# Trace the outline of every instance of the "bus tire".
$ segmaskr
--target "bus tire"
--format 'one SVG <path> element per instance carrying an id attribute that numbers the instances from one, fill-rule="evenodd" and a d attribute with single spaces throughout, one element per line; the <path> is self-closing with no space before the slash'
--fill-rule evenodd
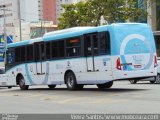
<path id="1" fill-rule="evenodd" d="M 111 88 L 113 84 L 113 81 L 108 82 L 103 84 L 97 84 L 97 87 L 100 89 Z"/>
<path id="2" fill-rule="evenodd" d="M 137 82 L 137 80 L 129 80 L 131 84 L 136 84 Z"/>
<path id="3" fill-rule="evenodd" d="M 154 81 L 150 81 L 151 84 L 154 84 L 156 82 Z"/>
<path id="4" fill-rule="evenodd" d="M 78 90 L 82 90 L 84 86 L 83 84 L 78 84 L 77 87 Z"/>
<path id="5" fill-rule="evenodd" d="M 68 90 L 76 90 L 78 88 L 76 80 L 76 78 L 73 72 L 68 72 L 65 77 L 65 79 L 66 85 Z"/>
<path id="6" fill-rule="evenodd" d="M 19 85 L 21 90 L 28 90 L 29 86 L 30 85 L 25 85 L 25 80 L 23 76 L 19 77 Z"/>
<path id="7" fill-rule="evenodd" d="M 160 84 L 160 75 L 159 72 L 155 78 L 155 80 L 156 78 L 155 83 Z"/>
<path id="8" fill-rule="evenodd" d="M 48 85 L 49 88 L 52 89 L 56 87 L 56 85 Z"/>
<path id="9" fill-rule="evenodd" d="M 12 87 L 13 86 L 8 86 L 8 89 L 11 89 Z"/>

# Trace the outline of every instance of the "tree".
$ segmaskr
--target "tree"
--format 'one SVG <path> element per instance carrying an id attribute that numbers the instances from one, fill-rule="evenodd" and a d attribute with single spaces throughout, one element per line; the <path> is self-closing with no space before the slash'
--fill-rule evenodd
<path id="1" fill-rule="evenodd" d="M 147 12 L 142 8 L 137 8 L 137 2 L 134 1 L 136 0 L 89 0 L 86 2 L 80 2 L 76 4 L 64 5 L 63 4 L 63 9 L 64 7 L 65 11 L 61 16 L 59 19 L 59 23 L 58 25 L 59 29 L 67 28 L 71 27 L 80 26 L 96 26 L 100 25 L 100 20 L 103 15 L 104 19 L 110 23 L 117 22 L 123 22 L 127 20 L 134 21 L 140 17 L 148 15 L 147 14 Z M 145 2 L 147 2 L 146 0 Z"/>

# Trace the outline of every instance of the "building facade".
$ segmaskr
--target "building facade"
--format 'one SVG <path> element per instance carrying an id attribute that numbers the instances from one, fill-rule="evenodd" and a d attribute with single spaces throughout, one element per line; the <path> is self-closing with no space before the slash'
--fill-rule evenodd
<path id="1" fill-rule="evenodd" d="M 43 0 L 43 21 L 53 21 L 54 24 L 57 24 L 56 17 L 56 0 Z"/>
<path id="2" fill-rule="evenodd" d="M 23 39 L 21 40 L 30 39 L 32 33 L 29 32 L 32 32 L 30 23 L 35 24 L 40 23 L 38 24 L 44 24 L 46 25 L 51 23 L 56 24 L 56 0 L 0 0 L 0 6 L 4 6 L 5 4 L 5 12 L 6 16 L 5 17 L 6 23 L 5 28 L 6 26 L 7 35 L 12 35 L 13 37 L 13 42 L 20 41 L 21 38 Z M 0 35 L 4 34 L 4 11 L 2 10 L 0 10 Z M 44 25 L 42 25 L 41 28 L 42 29 L 43 29 Z M 39 29 L 37 28 L 38 30 L 36 31 L 39 31 Z M 44 31 L 46 31 L 47 30 L 42 30 Z M 21 29 L 21 33 L 20 31 Z M 22 37 L 20 37 L 21 35 Z M 39 34 L 40 36 L 40 33 Z"/>
<path id="3" fill-rule="evenodd" d="M 18 8 L 18 1 L 16 0 L 0 0 L 0 4 L 1 8 L 2 8 L 0 11 L 0 35 L 3 35 L 4 33 L 4 19 L 6 22 L 5 26 L 6 28 L 6 34 L 9 35 L 14 35 L 13 38 L 14 39 L 15 39 L 20 36 L 15 35 L 19 33 L 19 21 Z M 4 17 L 4 12 L 5 14 L 5 20 Z M 5 6 L 5 7 L 1 7 L 3 6 Z M 17 31 L 18 33 L 16 33 Z"/>

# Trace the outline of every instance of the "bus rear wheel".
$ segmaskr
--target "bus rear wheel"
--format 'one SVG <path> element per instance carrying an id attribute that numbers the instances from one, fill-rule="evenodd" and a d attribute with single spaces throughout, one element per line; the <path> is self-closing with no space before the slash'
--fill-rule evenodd
<path id="1" fill-rule="evenodd" d="M 56 85 L 48 85 L 49 88 L 52 89 L 56 87 Z"/>
<path id="2" fill-rule="evenodd" d="M 97 84 L 97 87 L 100 89 L 111 88 L 113 84 L 113 81 L 108 82 L 103 84 Z"/>
<path id="3" fill-rule="evenodd" d="M 21 76 L 19 79 L 19 85 L 21 90 L 28 90 L 29 86 L 30 85 L 25 85 L 25 79 Z"/>
<path id="4" fill-rule="evenodd" d="M 156 82 L 154 81 L 150 81 L 151 84 L 154 84 Z"/>
<path id="5" fill-rule="evenodd" d="M 11 89 L 12 87 L 13 86 L 8 86 L 8 89 Z"/>
<path id="6" fill-rule="evenodd" d="M 73 72 L 70 72 L 66 74 L 65 79 L 66 85 L 69 90 L 74 90 L 78 89 L 78 86 L 76 80 L 76 78 Z M 83 86 L 79 86 L 81 89 L 82 87 Z"/>

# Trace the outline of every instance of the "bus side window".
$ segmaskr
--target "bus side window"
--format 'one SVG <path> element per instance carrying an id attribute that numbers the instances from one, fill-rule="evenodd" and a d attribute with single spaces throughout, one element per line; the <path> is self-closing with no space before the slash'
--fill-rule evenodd
<path id="1" fill-rule="evenodd" d="M 100 54 L 111 54 L 110 51 L 110 36 L 109 32 L 101 32 L 100 34 L 99 32 L 99 37 L 100 41 L 99 39 L 100 45 Z"/>
<path id="2" fill-rule="evenodd" d="M 46 59 L 50 59 L 51 57 L 51 46 L 50 42 L 47 42 L 46 45 Z"/>
<path id="3" fill-rule="evenodd" d="M 14 64 L 14 52 L 12 51 L 8 51 L 7 54 L 7 65 Z"/>
<path id="4" fill-rule="evenodd" d="M 15 62 L 24 62 L 26 59 L 26 53 L 25 46 L 21 47 L 15 48 Z"/>
<path id="5" fill-rule="evenodd" d="M 45 60 L 45 52 L 44 43 L 43 43 L 41 44 L 40 45 L 40 49 L 41 49 L 40 51 L 41 53 L 40 52 L 41 58 L 40 60 Z"/>
<path id="6" fill-rule="evenodd" d="M 55 42 L 52 42 L 51 46 L 52 44 L 52 58 L 57 58 L 58 56 L 58 42 L 54 41 Z"/>
<path id="7" fill-rule="evenodd" d="M 80 56 L 81 55 L 81 51 L 79 50 L 81 50 L 80 43 L 80 39 L 78 38 L 71 38 L 67 40 L 66 43 L 66 56 L 69 57 Z"/>
<path id="8" fill-rule="evenodd" d="M 62 41 L 59 41 L 58 47 L 59 51 L 58 49 L 59 55 L 59 57 L 64 57 L 65 55 L 65 50 L 64 49 L 65 45 L 64 47 L 65 43 L 64 40 L 60 40 Z"/>
<path id="9" fill-rule="evenodd" d="M 94 56 L 99 54 L 98 41 L 98 34 L 96 33 L 91 33 L 93 34 L 86 35 L 84 39 L 85 41 L 84 40 L 85 44 L 85 56 L 92 56 L 93 53 Z"/>
<path id="10" fill-rule="evenodd" d="M 93 45 L 94 51 L 94 55 L 98 55 L 98 37 L 96 33 L 94 36 L 93 34 Z"/>
<path id="11" fill-rule="evenodd" d="M 86 45 L 87 56 L 91 56 L 92 54 L 92 50 L 91 37 L 90 36 L 86 36 L 85 38 L 86 42 L 86 43 L 85 47 Z"/>
<path id="12" fill-rule="evenodd" d="M 27 61 L 32 61 L 33 59 L 33 47 L 34 46 L 30 45 L 28 46 L 27 47 Z"/>
<path id="13" fill-rule="evenodd" d="M 21 54 L 20 47 L 16 48 L 15 49 L 15 62 L 20 62 L 21 60 Z"/>
<path id="14" fill-rule="evenodd" d="M 20 62 L 22 62 L 26 61 L 26 52 L 25 48 L 27 47 L 24 46 L 19 49 L 21 49 L 20 56 L 21 57 Z"/>

